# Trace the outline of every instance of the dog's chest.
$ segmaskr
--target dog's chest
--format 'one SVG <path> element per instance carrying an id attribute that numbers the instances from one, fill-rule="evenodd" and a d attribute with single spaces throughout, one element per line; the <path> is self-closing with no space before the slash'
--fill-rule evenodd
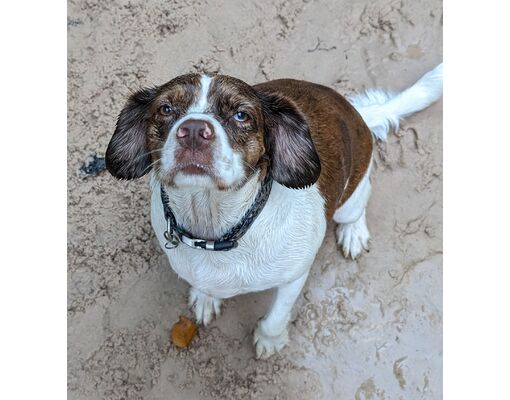
<path id="1" fill-rule="evenodd" d="M 169 250 L 164 247 L 166 241 L 163 235 L 166 226 L 161 199 L 156 189 L 152 195 L 151 210 L 152 225 L 162 248 L 168 256 L 171 266 L 179 276 L 187 281 L 193 286 L 214 297 L 225 298 L 244 293 L 268 289 L 296 279 L 306 272 L 315 257 L 324 237 L 326 226 L 323 198 L 315 185 L 307 189 L 297 190 L 288 189 L 275 183 L 268 201 L 261 213 L 247 232 L 239 242 L 239 246 L 233 250 L 216 252 L 191 248 L 181 243 L 177 248 Z"/>

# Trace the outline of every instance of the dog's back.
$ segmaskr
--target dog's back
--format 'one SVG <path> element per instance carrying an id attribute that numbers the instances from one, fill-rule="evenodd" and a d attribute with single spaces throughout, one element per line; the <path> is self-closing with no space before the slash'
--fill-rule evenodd
<path id="1" fill-rule="evenodd" d="M 342 96 L 332 89 L 321 85 L 309 82 L 289 79 L 281 79 L 255 85 L 256 89 L 271 92 L 276 92 L 294 102 L 303 113 L 310 127 L 310 133 L 321 162 L 321 172 L 318 182 L 321 192 L 325 198 L 326 212 L 328 220 L 333 216 L 334 211 L 350 197 L 368 169 L 372 155 L 373 143 L 373 137 L 368 127 L 354 107 Z"/>

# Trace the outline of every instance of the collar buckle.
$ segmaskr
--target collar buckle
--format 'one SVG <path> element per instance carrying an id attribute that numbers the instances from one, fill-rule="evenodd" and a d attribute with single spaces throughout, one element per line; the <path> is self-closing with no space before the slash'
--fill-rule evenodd
<path id="1" fill-rule="evenodd" d="M 166 220 L 167 224 L 167 228 L 164 232 L 164 236 L 167 241 L 165 244 L 165 248 L 168 249 L 172 249 L 176 248 L 179 244 L 180 240 L 177 234 L 175 233 L 170 220 L 168 217 Z"/>

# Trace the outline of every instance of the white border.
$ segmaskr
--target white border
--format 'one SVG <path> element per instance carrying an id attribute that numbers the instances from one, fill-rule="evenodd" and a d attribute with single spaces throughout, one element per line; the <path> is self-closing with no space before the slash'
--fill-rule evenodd
<path id="1" fill-rule="evenodd" d="M 64 2 L 24 1 L 22 2 L 2 2 L 0 30 L 2 54 L 2 82 L 0 99 L 2 112 L 0 169 L 1 173 L 0 218 L 2 231 L 1 252 L 0 302 L 1 306 L 2 380 L 1 397 L 5 399 L 66 399 L 66 351 L 66 165 L 66 7 Z"/>
<path id="2" fill-rule="evenodd" d="M 502 6 L 503 2 L 489 1 L 475 3 L 447 1 L 445 5 L 444 110 L 444 322 L 444 399 L 499 399 L 508 396 L 510 321 L 510 257 L 506 252 L 510 247 L 510 192 L 509 183 L 510 134 L 506 118 L 510 113 L 509 89 L 510 65 L 508 54 L 509 23 L 507 10 Z"/>

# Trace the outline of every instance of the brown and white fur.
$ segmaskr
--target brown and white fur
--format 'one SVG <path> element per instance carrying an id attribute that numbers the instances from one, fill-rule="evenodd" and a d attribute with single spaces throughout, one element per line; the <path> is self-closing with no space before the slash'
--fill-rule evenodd
<path id="1" fill-rule="evenodd" d="M 198 322 L 206 324 L 219 314 L 222 300 L 240 294 L 274 288 L 274 300 L 265 317 L 259 321 L 253 336 L 257 357 L 265 358 L 280 350 L 288 342 L 287 327 L 292 307 L 301 291 L 325 234 L 327 222 L 332 219 L 337 223 L 338 242 L 346 255 L 355 258 L 367 247 L 369 238 L 365 210 L 370 192 L 370 174 L 374 138 L 385 139 L 389 128 L 397 126 L 399 119 L 426 107 L 440 97 L 442 92 L 442 65 L 424 76 L 412 87 L 397 95 L 375 90 L 347 100 L 330 88 L 308 82 L 286 79 L 272 81 L 252 86 L 232 77 L 191 74 L 178 77 L 159 87 L 144 89 L 132 95 L 121 113 L 106 155 L 107 168 L 119 179 L 137 179 L 152 170 L 152 224 L 157 237 L 175 272 L 190 284 L 190 302 Z M 169 194 L 169 203 L 179 223 L 197 238 L 218 239 L 240 220 L 251 205 L 266 174 L 271 174 L 274 182 L 267 204 L 234 250 L 222 252 L 194 249 L 182 244 L 171 250 L 166 249 L 163 235 L 166 225 L 159 189 L 162 183 Z"/>

